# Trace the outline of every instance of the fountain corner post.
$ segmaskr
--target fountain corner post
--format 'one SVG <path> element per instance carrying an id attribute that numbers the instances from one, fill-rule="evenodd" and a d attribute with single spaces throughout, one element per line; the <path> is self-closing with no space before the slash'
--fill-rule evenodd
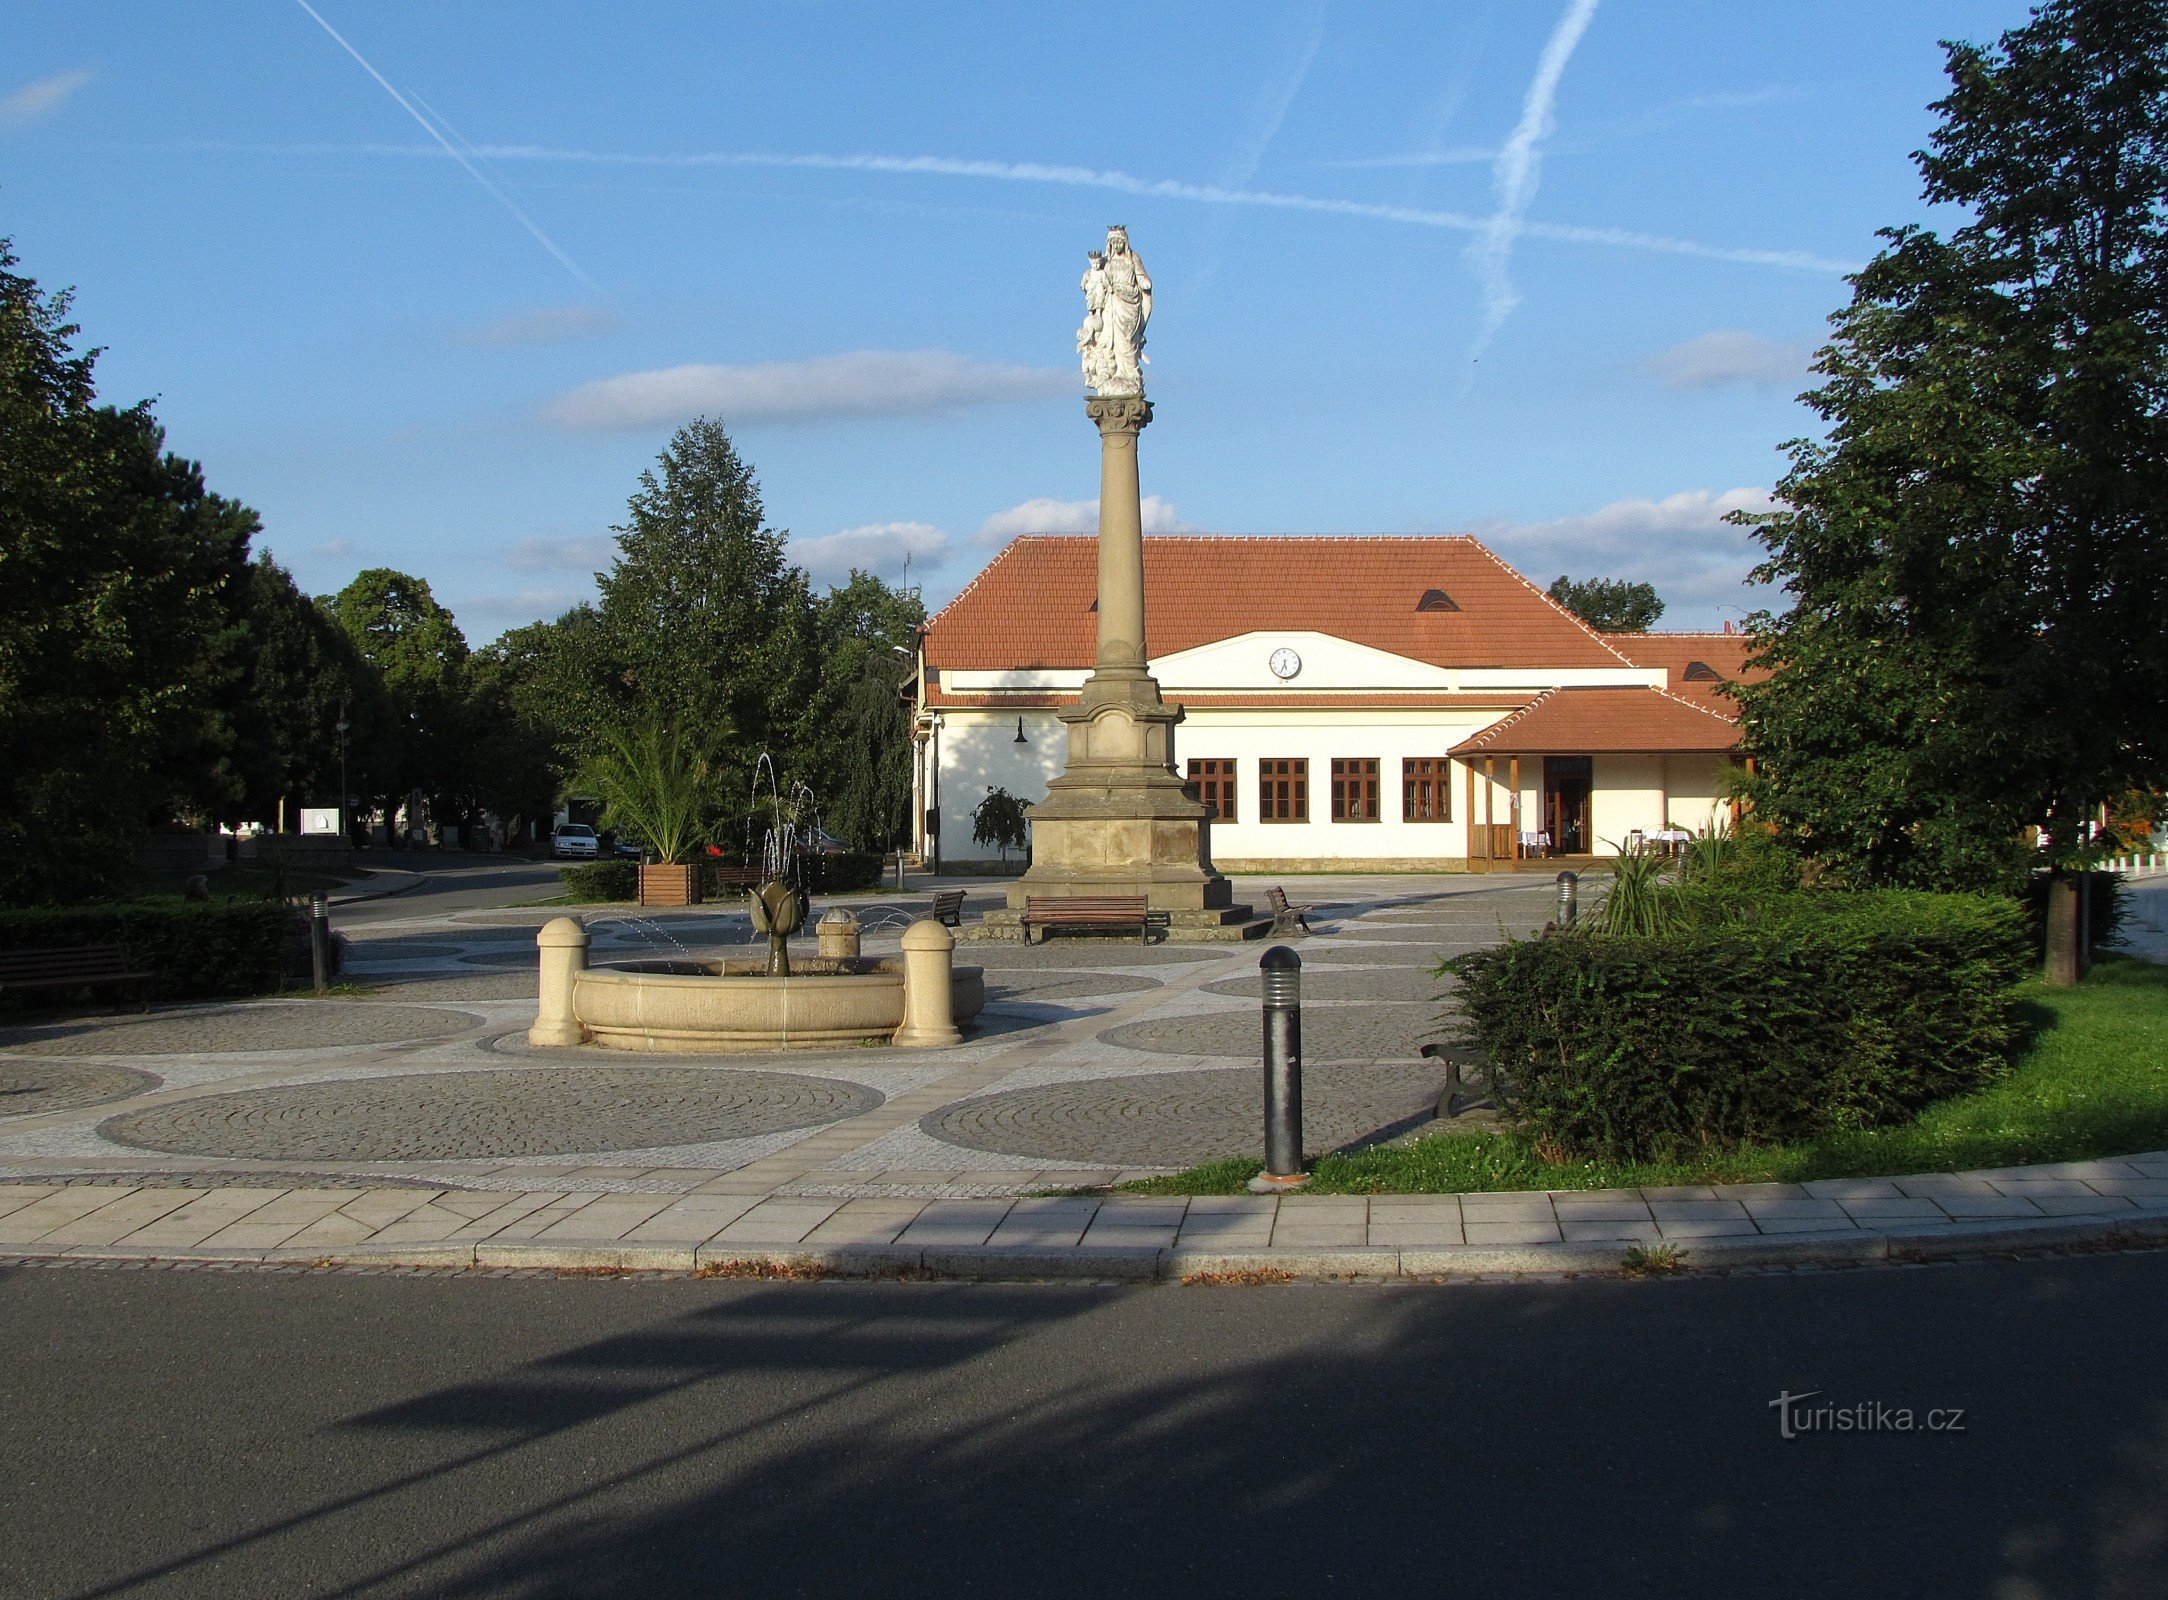
<path id="1" fill-rule="evenodd" d="M 578 1020 L 574 1008 L 574 986 L 577 975 L 587 966 L 590 937 L 584 925 L 574 917 L 558 917 L 543 925 L 537 936 L 539 963 L 539 999 L 537 1019 L 528 1034 L 529 1044 L 543 1047 L 580 1045 L 587 1041 L 587 1031 Z"/>
<path id="2" fill-rule="evenodd" d="M 938 1048 L 962 1043 L 962 1036 L 954 1021 L 953 970 L 954 935 L 940 923 L 929 918 L 914 921 L 901 938 L 904 969 L 904 1011 L 902 1023 L 891 1039 L 897 1048 Z"/>

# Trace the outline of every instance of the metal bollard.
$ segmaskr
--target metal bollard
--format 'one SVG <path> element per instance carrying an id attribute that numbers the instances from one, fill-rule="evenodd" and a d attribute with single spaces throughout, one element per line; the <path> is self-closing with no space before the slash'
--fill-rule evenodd
<path id="1" fill-rule="evenodd" d="M 1562 870 L 1557 875 L 1557 913 L 1555 919 L 1556 925 L 1562 929 L 1574 927 L 1577 919 L 1577 874 L 1570 870 Z"/>
<path id="2" fill-rule="evenodd" d="M 1311 1181 L 1303 1169 L 1301 1062 L 1300 957 L 1287 946 L 1275 946 L 1265 952 L 1260 961 L 1263 989 L 1264 1172 L 1247 1184 L 1252 1193 L 1284 1193 L 1304 1187 Z"/>
<path id="3" fill-rule="evenodd" d="M 330 963 L 327 897 L 322 892 L 311 896 L 309 928 L 314 990 L 320 994 L 327 990 Z"/>

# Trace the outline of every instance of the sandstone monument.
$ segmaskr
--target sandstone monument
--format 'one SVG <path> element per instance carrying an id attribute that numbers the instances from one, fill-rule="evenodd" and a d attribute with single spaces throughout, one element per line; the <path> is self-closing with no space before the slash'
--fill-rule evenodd
<path id="1" fill-rule="evenodd" d="M 1095 668 L 1076 706 L 1058 713 L 1068 730 L 1066 768 L 1031 812 L 1032 867 L 1008 892 L 1009 912 L 989 915 L 989 923 L 1014 922 L 1030 897 L 1145 895 L 1152 909 L 1166 911 L 1175 935 L 1234 929 L 1251 921 L 1249 907 L 1233 905 L 1230 884 L 1210 863 L 1208 807 L 1187 795 L 1175 766 L 1175 729 L 1184 712 L 1165 702 L 1147 664 L 1138 438 L 1153 412 L 1143 392 L 1145 330 L 1152 311 L 1152 283 L 1122 227 L 1116 226 L 1083 277 L 1087 316 L 1077 338 L 1087 387 L 1086 412 L 1099 431 L 1101 448 Z"/>

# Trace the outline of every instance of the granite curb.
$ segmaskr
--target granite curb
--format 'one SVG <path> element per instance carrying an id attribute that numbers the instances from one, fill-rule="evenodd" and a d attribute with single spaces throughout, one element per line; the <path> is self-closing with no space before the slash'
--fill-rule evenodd
<path id="1" fill-rule="evenodd" d="M 1193 1284 L 1313 1281 L 1424 1282 L 1627 1272 L 1625 1242 L 1494 1245 L 1295 1247 L 1213 1250 L 1189 1247 L 807 1244 L 767 1247 L 709 1243 L 548 1243 L 531 1240 L 472 1243 L 259 1248 L 98 1245 L 0 1250 L 0 1261 L 268 1265 L 337 1268 L 514 1269 L 566 1272 L 635 1272 L 745 1278 L 925 1279 L 996 1282 L 1072 1281 Z M 1853 1266 L 2085 1248 L 2139 1248 L 2168 1243 L 2168 1214 L 2129 1217 L 2025 1220 L 1698 1240 L 1678 1251 L 1674 1270 L 1686 1273 L 1765 1267 Z"/>

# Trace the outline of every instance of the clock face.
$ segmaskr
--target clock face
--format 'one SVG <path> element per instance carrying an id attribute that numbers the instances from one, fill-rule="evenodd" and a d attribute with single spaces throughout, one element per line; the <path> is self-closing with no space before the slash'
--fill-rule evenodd
<path id="1" fill-rule="evenodd" d="M 1281 647 L 1272 653 L 1268 662 L 1269 670 L 1277 677 L 1283 680 L 1292 679 L 1300 672 L 1302 664 L 1300 655 L 1291 648 Z"/>

